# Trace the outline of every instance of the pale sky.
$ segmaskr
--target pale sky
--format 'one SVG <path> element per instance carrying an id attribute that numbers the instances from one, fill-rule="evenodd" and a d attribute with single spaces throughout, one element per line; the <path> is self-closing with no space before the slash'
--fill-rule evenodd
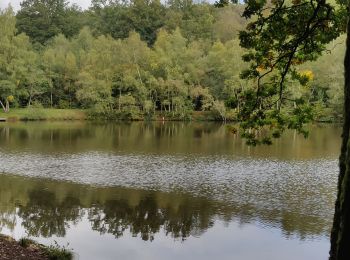
<path id="1" fill-rule="evenodd" d="M 20 6 L 20 2 L 24 1 L 22 0 L 0 0 L 0 8 L 2 9 L 7 7 L 10 2 L 12 6 L 16 11 L 18 10 Z M 75 3 L 80 6 L 84 9 L 88 8 L 90 6 L 91 0 L 68 0 L 69 3 Z"/>

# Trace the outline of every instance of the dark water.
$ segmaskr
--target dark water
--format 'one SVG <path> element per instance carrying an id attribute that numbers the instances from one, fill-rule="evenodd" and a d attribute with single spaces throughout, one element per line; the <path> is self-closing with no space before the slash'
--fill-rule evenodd
<path id="1" fill-rule="evenodd" d="M 207 123 L 168 123 L 94 124 L 78 122 L 58 123 L 26 123 L 0 124 L 0 193 L 0 232 L 19 237 L 28 236 L 46 244 L 57 243 L 73 249 L 79 259 L 267 259 L 327 259 L 329 244 L 329 232 L 332 220 L 337 174 L 337 160 L 340 143 L 340 128 L 335 126 L 312 126 L 310 138 L 306 140 L 293 132 L 289 132 L 271 147 L 247 147 L 239 137 L 230 133 L 224 125 Z"/>

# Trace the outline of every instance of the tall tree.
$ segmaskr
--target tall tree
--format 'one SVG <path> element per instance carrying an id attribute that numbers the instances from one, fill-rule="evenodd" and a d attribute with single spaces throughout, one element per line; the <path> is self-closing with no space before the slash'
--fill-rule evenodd
<path id="1" fill-rule="evenodd" d="M 0 104 L 7 113 L 9 109 L 9 104 L 13 99 L 14 96 L 21 96 L 25 99 L 33 97 L 37 85 L 33 82 L 39 79 L 40 69 L 38 59 L 38 54 L 34 52 L 27 36 L 23 34 L 16 35 L 15 23 L 16 22 L 13 10 L 10 8 L 0 12 L 0 33 L 2 36 L 0 39 Z"/>
<path id="2" fill-rule="evenodd" d="M 185 38 L 189 40 L 207 39 L 212 40 L 214 32 L 213 31 L 213 25 L 215 21 L 214 10 L 213 6 L 205 2 L 198 4 L 191 0 L 168 0 L 167 18 L 165 22 L 165 28 L 169 30 L 173 30 L 177 27 L 181 28 L 181 30 Z"/>
<path id="3" fill-rule="evenodd" d="M 15 86 L 14 78 L 15 76 L 15 69 L 12 65 L 14 60 L 13 58 L 16 53 L 16 49 L 13 44 L 13 40 L 15 37 L 16 30 L 15 29 L 15 19 L 13 11 L 11 8 L 9 8 L 0 12 L 0 32 L 1 36 L 0 39 L 0 104 L 3 110 L 7 113 L 7 104 L 5 107 L 4 103 L 7 102 L 7 97 L 14 94 Z"/>
<path id="4" fill-rule="evenodd" d="M 127 38 L 132 30 L 140 34 L 142 40 L 146 41 L 151 46 L 155 41 L 157 32 L 164 24 L 165 8 L 159 0 L 142 0 L 120 1 L 108 1 L 110 2 L 95 0 L 92 9 L 96 22 L 96 34 L 108 34 L 117 39 L 122 38 Z"/>
<path id="5" fill-rule="evenodd" d="M 16 15 L 17 21 L 17 28 L 20 33 L 24 33 L 29 36 L 32 42 L 44 45 L 48 40 L 61 33 L 68 37 L 72 36 L 78 33 L 81 26 L 80 22 L 77 18 L 82 11 L 76 6 L 69 7 L 67 0 L 24 0 L 21 4 L 21 8 Z"/>

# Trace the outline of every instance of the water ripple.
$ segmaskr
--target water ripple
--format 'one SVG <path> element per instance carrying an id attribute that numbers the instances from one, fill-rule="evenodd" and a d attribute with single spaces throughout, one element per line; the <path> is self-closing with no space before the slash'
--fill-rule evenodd
<path id="1" fill-rule="evenodd" d="M 226 201 L 257 205 L 264 209 L 279 209 L 304 206 L 302 212 L 309 215 L 312 208 L 312 214 L 327 216 L 331 216 L 337 173 L 337 160 L 323 159 L 300 161 L 283 161 L 264 159 L 218 157 L 213 156 L 209 157 L 144 155 L 119 155 L 107 153 L 93 152 L 74 154 L 63 154 L 49 155 L 22 153 L 0 153 L 1 163 L 1 171 L 33 177 L 42 177 L 101 186 L 117 186 L 165 191 L 179 191 Z"/>

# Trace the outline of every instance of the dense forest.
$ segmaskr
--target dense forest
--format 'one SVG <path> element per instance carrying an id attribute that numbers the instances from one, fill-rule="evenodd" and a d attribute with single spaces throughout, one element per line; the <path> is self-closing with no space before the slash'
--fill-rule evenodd
<path id="1" fill-rule="evenodd" d="M 21 8 L 16 12 L 10 7 L 0 11 L 0 102 L 5 113 L 12 107 L 82 108 L 97 116 L 112 119 L 132 119 L 153 118 L 156 113 L 174 119 L 191 119 L 192 111 L 208 111 L 208 118 L 219 120 L 234 120 L 242 104 L 239 93 L 254 88 L 254 82 L 243 79 L 239 76 L 247 65 L 241 58 L 245 51 L 240 45 L 238 32 L 247 26 L 247 21 L 240 16 L 245 7 L 240 4 L 223 4 L 196 3 L 189 0 L 171 0 L 165 3 L 155 0 L 108 1 L 102 0 L 94 0 L 88 10 L 84 10 L 63 0 L 26 0 L 21 3 Z M 308 84 L 302 85 L 289 79 L 288 84 L 294 84 L 291 95 L 295 99 L 302 96 L 314 109 L 315 119 L 323 121 L 334 121 L 342 118 L 343 80 L 342 60 L 344 56 L 344 36 L 342 36 L 328 46 L 328 51 L 317 61 L 300 66 L 300 73 L 308 78 Z"/>

